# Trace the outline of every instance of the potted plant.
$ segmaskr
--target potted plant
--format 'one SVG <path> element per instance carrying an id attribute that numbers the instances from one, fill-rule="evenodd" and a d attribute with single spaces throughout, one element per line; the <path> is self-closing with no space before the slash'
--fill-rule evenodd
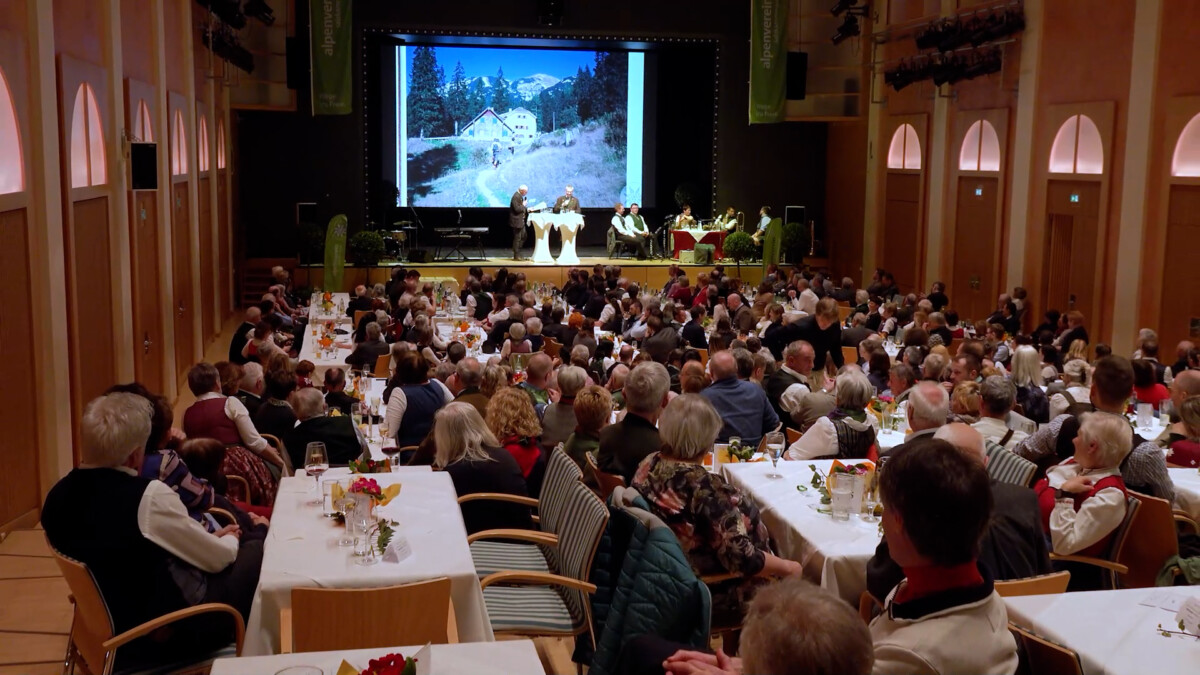
<path id="1" fill-rule="evenodd" d="M 786 255 L 786 260 L 795 266 L 799 267 L 811 244 L 808 228 L 805 224 L 792 222 L 784 225 L 782 236 L 782 249 Z"/>
<path id="2" fill-rule="evenodd" d="M 751 259 L 757 251 L 757 247 L 754 242 L 750 234 L 743 232 L 735 232 L 728 235 L 724 241 L 723 247 L 725 255 L 734 259 L 737 265 L 739 278 L 740 276 L 740 262 L 744 259 Z"/>
<path id="3" fill-rule="evenodd" d="M 378 232 L 364 230 L 353 235 L 348 242 L 348 250 L 351 258 L 356 264 L 370 267 L 375 265 L 382 259 L 386 250 L 382 236 Z"/>

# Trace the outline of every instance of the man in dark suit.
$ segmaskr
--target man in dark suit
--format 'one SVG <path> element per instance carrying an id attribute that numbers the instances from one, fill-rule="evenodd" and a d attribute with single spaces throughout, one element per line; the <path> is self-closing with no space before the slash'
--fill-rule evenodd
<path id="1" fill-rule="evenodd" d="M 366 327 L 366 339 L 358 344 L 350 355 L 346 357 L 345 362 L 354 370 L 374 371 L 375 365 L 379 357 L 390 353 L 390 345 L 381 339 L 381 328 L 377 322 L 369 322 Z"/>
<path id="2" fill-rule="evenodd" d="M 649 354 L 653 360 L 666 365 L 670 353 L 679 345 L 679 336 L 675 329 L 665 324 L 663 318 L 653 315 L 647 321 L 647 333 L 642 345 L 642 350 Z"/>
<path id="3" fill-rule="evenodd" d="M 354 404 L 359 404 L 359 400 L 345 393 L 346 379 L 345 371 L 337 367 L 327 370 L 324 376 L 325 400 L 327 406 L 330 410 L 338 409 L 345 415 L 350 415 Z"/>
<path id="4" fill-rule="evenodd" d="M 992 480 L 990 484 L 993 500 L 993 513 L 980 545 L 979 564 L 988 568 L 996 580 L 1008 580 L 1031 577 L 1052 572 L 1046 540 L 1041 526 L 1041 514 L 1036 494 L 1028 487 Z M 877 598 L 885 598 L 905 576 L 903 570 L 892 560 L 886 538 L 881 541 L 867 567 L 867 589 Z M 982 434 L 965 424 L 955 423 L 943 427 L 935 434 L 935 438 L 945 440 L 960 451 L 986 465 L 987 456 Z"/>
<path id="5" fill-rule="evenodd" d="M 528 210 L 526 204 L 526 196 L 528 189 L 526 185 L 521 185 L 512 196 L 510 203 L 509 224 L 513 231 L 512 256 L 514 260 L 524 260 L 519 254 L 525 240 L 525 230 L 528 218 Z"/>
<path id="6" fill-rule="evenodd" d="M 578 199 L 573 194 L 573 186 L 568 184 L 565 188 L 565 193 L 557 198 L 552 211 L 557 214 L 562 213 L 578 213 L 580 208 Z"/>
<path id="7" fill-rule="evenodd" d="M 684 342 L 689 346 L 696 349 L 707 349 L 708 345 L 705 332 L 702 323 L 707 311 L 703 305 L 695 305 L 689 309 L 691 320 L 682 327 L 681 336 Z"/>
<path id="8" fill-rule="evenodd" d="M 736 293 L 730 293 L 727 298 L 727 306 L 729 310 L 730 318 L 733 329 L 740 334 L 750 334 L 756 326 L 757 322 L 754 317 L 752 308 L 746 304 L 740 294 Z"/>
<path id="9" fill-rule="evenodd" d="M 346 465 L 369 451 L 365 440 L 361 438 L 350 416 L 329 417 L 325 415 L 325 401 L 319 390 L 309 387 L 295 391 L 288 399 L 300 423 L 284 434 L 282 439 L 294 466 L 303 466 L 307 445 L 312 442 L 324 442 L 330 465 Z"/>
<path id="10" fill-rule="evenodd" d="M 373 304 L 372 300 L 368 295 L 367 288 L 363 285 L 358 285 L 355 289 L 354 297 L 347 304 L 346 312 L 348 316 L 353 317 L 356 311 L 367 311 L 372 309 Z"/>
<path id="11" fill-rule="evenodd" d="M 851 327 L 841 330 L 841 346 L 853 347 L 857 349 L 862 341 L 874 333 L 866 327 L 867 316 L 862 313 L 856 313 L 851 321 Z"/>
<path id="12" fill-rule="evenodd" d="M 629 485 L 640 462 L 647 456 L 659 450 L 661 445 L 656 424 L 663 408 L 667 405 L 670 383 L 670 376 L 664 365 L 654 362 L 638 364 L 625 381 L 623 390 L 626 403 L 626 415 L 622 420 L 603 429 L 600 433 L 597 461 L 599 468 L 605 472 L 621 475 Z"/>
<path id="13" fill-rule="evenodd" d="M 236 329 L 231 339 L 228 355 L 228 360 L 239 365 L 245 365 L 248 361 L 241 353 L 249 338 L 249 333 L 254 330 L 262 315 L 260 310 L 256 305 L 246 310 L 243 323 Z"/>

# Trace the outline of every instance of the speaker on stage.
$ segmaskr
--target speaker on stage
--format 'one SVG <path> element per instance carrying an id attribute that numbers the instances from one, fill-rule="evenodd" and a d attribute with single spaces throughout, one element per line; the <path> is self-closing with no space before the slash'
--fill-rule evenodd
<path id="1" fill-rule="evenodd" d="M 807 52 L 788 52 L 786 66 L 786 100 L 804 100 L 806 95 L 806 88 L 808 57 Z"/>
<path id="2" fill-rule="evenodd" d="M 713 244 L 696 244 L 694 248 L 694 264 L 701 265 L 707 265 L 712 264 L 714 256 L 715 248 Z"/>
<path id="3" fill-rule="evenodd" d="M 430 258 L 429 251 L 425 249 L 411 249 L 408 254 L 408 263 L 426 263 L 430 262 Z"/>

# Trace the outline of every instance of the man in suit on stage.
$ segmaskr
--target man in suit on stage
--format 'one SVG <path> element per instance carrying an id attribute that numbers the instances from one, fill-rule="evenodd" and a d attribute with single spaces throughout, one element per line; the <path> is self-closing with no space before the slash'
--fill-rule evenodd
<path id="1" fill-rule="evenodd" d="M 518 189 L 513 195 L 510 201 L 510 226 L 513 230 L 512 256 L 514 260 L 522 260 L 520 252 L 525 240 L 525 229 L 528 217 L 525 194 L 529 191 L 526 185 L 520 185 Z"/>
<path id="2" fill-rule="evenodd" d="M 562 213 L 578 213 L 580 208 L 578 199 L 573 195 L 573 186 L 568 184 L 565 188 L 565 194 L 556 199 L 553 209 L 553 213 L 557 214 Z"/>

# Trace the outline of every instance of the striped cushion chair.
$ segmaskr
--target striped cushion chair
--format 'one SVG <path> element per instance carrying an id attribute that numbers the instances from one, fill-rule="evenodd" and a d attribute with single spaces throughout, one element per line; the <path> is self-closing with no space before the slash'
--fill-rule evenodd
<path id="1" fill-rule="evenodd" d="M 608 508 L 582 482 L 574 482 L 567 491 L 558 546 L 558 568 L 555 573 L 517 570 L 498 571 L 481 579 L 485 603 L 493 630 L 497 635 L 536 636 L 576 636 L 586 632 L 593 638 L 590 603 L 587 595 L 596 592 L 596 586 L 589 582 L 594 556 L 609 519 Z"/>
<path id="2" fill-rule="evenodd" d="M 1037 468 L 1035 463 L 1015 454 L 991 440 L 986 441 L 988 461 L 987 469 L 990 477 L 998 482 L 1017 484 L 1023 486 L 1028 486 Z"/>
<path id="3" fill-rule="evenodd" d="M 548 572 L 557 570 L 557 547 L 564 511 L 564 501 L 572 486 L 581 483 L 583 475 L 581 469 L 565 452 L 561 442 L 550 455 L 539 500 L 512 497 L 508 495 L 489 495 L 494 498 L 512 500 L 525 499 L 529 505 L 537 507 L 540 531 L 493 530 L 475 533 L 468 538 L 470 550 L 477 573 L 481 577 L 503 570 L 514 570 Z M 459 501 L 467 500 L 481 495 L 467 495 Z"/>

